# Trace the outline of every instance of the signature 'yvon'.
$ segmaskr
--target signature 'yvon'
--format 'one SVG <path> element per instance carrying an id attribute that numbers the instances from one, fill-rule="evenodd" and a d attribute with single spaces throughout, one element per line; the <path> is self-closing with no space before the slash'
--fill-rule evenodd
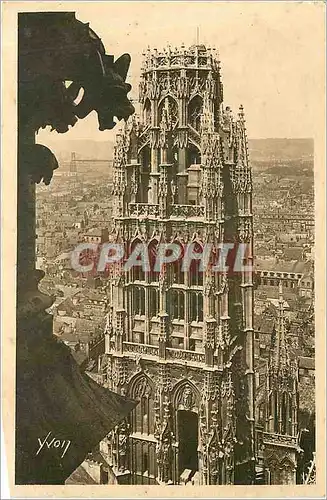
<path id="1" fill-rule="evenodd" d="M 38 438 L 38 443 L 39 447 L 37 452 L 36 455 L 38 455 L 45 446 L 48 447 L 44 449 L 50 449 L 51 447 L 63 450 L 61 457 L 62 458 L 64 457 L 67 451 L 71 444 L 71 440 L 66 440 L 56 439 L 55 437 L 51 438 L 51 430 L 44 439 L 42 442 L 41 438 Z"/>

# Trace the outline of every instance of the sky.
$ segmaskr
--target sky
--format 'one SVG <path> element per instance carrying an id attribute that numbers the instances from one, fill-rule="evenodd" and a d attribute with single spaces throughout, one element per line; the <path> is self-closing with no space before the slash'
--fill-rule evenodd
<path id="1" fill-rule="evenodd" d="M 88 23 L 103 41 L 107 53 L 118 57 L 125 52 L 131 53 L 132 61 L 128 80 L 135 86 L 130 96 L 137 100 L 138 82 L 143 52 L 147 47 L 161 49 L 169 44 L 173 47 L 183 44 L 189 46 L 196 42 L 197 26 L 199 30 L 199 42 L 218 50 L 221 63 L 225 105 L 230 105 L 235 112 L 242 103 L 245 109 L 248 138 L 268 138 L 277 137 L 300 138 L 312 137 L 319 111 L 316 94 L 324 84 L 323 64 L 324 60 L 324 17 L 323 2 L 198 2 L 162 2 L 65 2 L 50 10 L 75 10 L 77 19 Z M 96 115 L 95 111 L 86 118 L 80 121 L 63 136 L 47 130 L 39 132 L 38 141 L 46 143 L 64 139 L 114 140 L 114 131 L 99 132 Z"/>

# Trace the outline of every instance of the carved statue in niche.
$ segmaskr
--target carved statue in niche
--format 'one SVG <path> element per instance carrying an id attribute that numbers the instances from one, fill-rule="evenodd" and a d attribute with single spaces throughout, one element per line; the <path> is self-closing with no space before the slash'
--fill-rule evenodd
<path id="1" fill-rule="evenodd" d="M 139 400 L 143 397 L 149 397 L 151 394 L 151 388 L 148 383 L 145 377 L 142 377 L 138 384 L 137 385 L 136 389 L 135 387 L 134 397 Z"/>
<path id="2" fill-rule="evenodd" d="M 232 129 L 233 117 L 232 111 L 230 107 L 228 105 L 222 113 L 222 126 L 223 130 L 227 132 L 231 132 Z"/>
<path id="3" fill-rule="evenodd" d="M 171 188 L 172 202 L 175 203 L 175 197 L 177 189 L 177 187 L 176 183 L 172 178 L 170 185 L 171 183 Z"/>
<path id="4" fill-rule="evenodd" d="M 200 427 L 200 432 L 201 444 L 203 448 L 204 449 L 205 449 L 207 441 L 208 435 L 207 422 L 206 411 L 206 407 L 204 403 L 202 403 L 200 409 L 199 417 Z"/>
<path id="5" fill-rule="evenodd" d="M 118 432 L 118 458 L 117 456 L 118 461 L 117 465 L 120 472 L 125 471 L 128 465 L 127 463 L 128 453 L 128 438 L 130 430 L 130 426 L 126 420 L 122 420 L 124 421 L 118 426 L 117 434 Z"/>
<path id="6" fill-rule="evenodd" d="M 218 459 L 219 455 L 218 444 L 215 438 L 209 448 L 208 461 L 209 463 L 211 476 L 217 476 L 218 472 Z"/>
<path id="7" fill-rule="evenodd" d="M 172 455 L 172 451 L 169 433 L 168 432 L 163 435 L 162 441 L 158 441 L 156 448 L 157 459 L 159 470 L 159 480 L 166 483 L 171 480 L 171 471 Z"/>
<path id="8" fill-rule="evenodd" d="M 234 448 L 232 443 L 230 439 L 228 439 L 226 443 L 225 441 L 224 452 L 225 461 L 226 477 L 226 484 L 232 484 L 232 483 L 234 468 L 233 452 Z"/>
<path id="9" fill-rule="evenodd" d="M 191 410 L 193 408 L 194 404 L 194 395 L 192 390 L 190 386 L 187 385 L 184 389 L 182 394 L 180 402 L 183 407 L 187 410 Z"/>
<path id="10" fill-rule="evenodd" d="M 162 446 L 162 461 L 164 478 L 163 478 L 165 482 L 168 482 L 170 478 L 170 473 L 169 475 L 171 460 L 171 445 L 167 436 L 163 441 Z"/>

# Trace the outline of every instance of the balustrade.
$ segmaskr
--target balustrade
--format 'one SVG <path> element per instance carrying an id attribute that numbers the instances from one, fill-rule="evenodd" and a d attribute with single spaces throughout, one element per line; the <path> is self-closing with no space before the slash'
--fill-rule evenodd
<path id="1" fill-rule="evenodd" d="M 279 434 L 272 434 L 264 432 L 263 435 L 263 440 L 264 444 L 268 444 L 269 443 L 274 444 L 283 443 L 283 445 L 292 447 L 296 446 L 297 442 L 297 438 L 296 436 L 292 436 Z"/>
<path id="2" fill-rule="evenodd" d="M 193 351 L 188 351 L 180 349 L 168 348 L 166 350 L 166 359 L 169 360 L 180 360 L 193 362 L 200 363 L 204 363 L 205 361 L 205 355 L 206 354 Z"/>
<path id="3" fill-rule="evenodd" d="M 203 206 L 195 205 L 172 205 L 171 210 L 171 216 L 174 217 L 181 217 L 185 218 L 198 217 L 204 217 L 204 208 Z"/>
<path id="4" fill-rule="evenodd" d="M 154 217 L 158 217 L 159 213 L 159 206 L 158 204 L 136 203 L 130 203 L 129 206 L 129 215 L 132 216 Z"/>
<path id="5" fill-rule="evenodd" d="M 123 342 L 123 350 L 124 352 L 140 354 L 147 356 L 158 356 L 158 347 L 156 346 L 142 344 L 127 342 Z"/>

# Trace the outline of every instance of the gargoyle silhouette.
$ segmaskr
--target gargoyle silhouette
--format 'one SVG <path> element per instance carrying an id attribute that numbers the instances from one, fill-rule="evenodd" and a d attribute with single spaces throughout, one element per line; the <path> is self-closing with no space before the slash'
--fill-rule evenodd
<path id="1" fill-rule="evenodd" d="M 130 55 L 124 54 L 115 61 L 113 55 L 107 55 L 100 39 L 89 27 L 88 23 L 84 24 L 76 19 L 74 13 L 24 13 L 20 20 L 19 41 L 19 83 L 20 123 L 32 126 L 35 131 L 48 125 L 58 132 L 63 133 L 76 123 L 77 118 L 84 118 L 93 110 L 97 111 L 100 130 L 111 129 L 115 126 L 114 117 L 127 119 L 135 111 L 127 96 L 132 87 L 125 82 L 130 64 Z M 74 102 L 82 88 L 84 92 L 83 97 L 77 105 Z"/>
<path id="2" fill-rule="evenodd" d="M 58 168 L 59 165 L 55 156 L 50 149 L 43 145 L 39 144 L 32 144 L 24 147 L 22 156 L 19 160 L 20 164 L 26 172 L 28 172 L 35 183 L 39 183 L 43 180 L 44 184 L 49 185 L 53 175 L 53 171 Z"/>

